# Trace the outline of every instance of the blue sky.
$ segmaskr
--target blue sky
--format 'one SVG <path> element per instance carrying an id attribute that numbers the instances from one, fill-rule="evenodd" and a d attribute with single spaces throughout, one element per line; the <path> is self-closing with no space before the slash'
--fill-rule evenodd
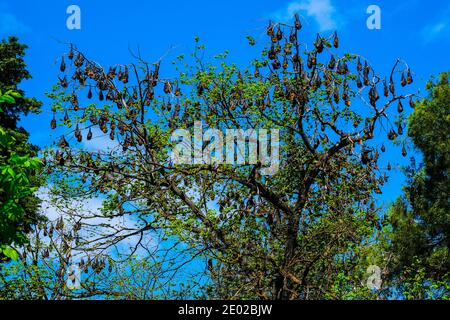
<path id="1" fill-rule="evenodd" d="M 450 46 L 450 2 L 443 0 L 424 1 L 414 0 L 389 1 L 385 0 L 308 0 L 286 1 L 253 0 L 203 1 L 155 1 L 121 0 L 99 1 L 76 0 L 41 1 L 23 0 L 19 1 L 3 0 L 0 4 L 0 37 L 16 35 L 29 46 L 26 59 L 33 79 L 22 84 L 28 95 L 36 97 L 44 102 L 44 113 L 27 117 L 21 123 L 31 134 L 31 142 L 45 147 L 51 140 L 49 126 L 50 119 L 49 102 L 44 93 L 50 90 L 58 74 L 58 59 L 67 48 L 63 43 L 72 42 L 94 59 L 105 65 L 130 62 L 132 58 L 129 50 L 139 47 L 142 54 L 149 61 L 157 60 L 173 45 L 172 58 L 179 54 L 192 52 L 194 36 L 199 35 L 211 56 L 229 49 L 230 59 L 243 66 L 259 52 L 249 49 L 245 36 L 250 35 L 257 40 L 265 41 L 264 31 L 269 19 L 286 20 L 295 12 L 299 12 L 305 22 L 304 38 L 312 38 L 319 31 L 326 35 L 337 29 L 341 39 L 341 47 L 347 51 L 365 56 L 380 73 L 387 74 L 398 56 L 407 61 L 415 74 L 414 89 L 422 89 L 430 76 L 450 69 L 448 57 Z M 66 26 L 66 9 L 71 3 L 81 7 L 81 30 L 68 30 Z M 375 3 L 381 8 L 382 30 L 370 30 L 366 27 L 367 7 Z M 398 184 L 402 181 L 401 175 L 396 174 L 383 199 L 389 202 L 398 192 Z M 398 158 L 399 152 L 387 155 L 394 162 Z M 167 66 L 172 60 L 168 56 Z"/>

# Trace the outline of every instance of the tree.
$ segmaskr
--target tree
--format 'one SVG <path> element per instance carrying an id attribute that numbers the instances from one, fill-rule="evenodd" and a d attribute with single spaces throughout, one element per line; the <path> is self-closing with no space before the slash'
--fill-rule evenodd
<path id="1" fill-rule="evenodd" d="M 42 163 L 37 158 L 31 158 L 27 155 L 23 156 L 19 155 L 14 149 L 16 140 L 13 136 L 9 135 L 6 129 L 0 126 L 0 254 L 8 258 L 17 258 L 17 253 L 11 246 L 12 244 L 21 245 L 26 242 L 26 237 L 25 208 L 22 204 L 25 199 L 31 197 L 36 189 L 30 185 L 30 178 L 38 168 L 39 169 Z M 9 91 L 3 94 L 0 90 L 0 115 L 7 104 L 14 104 L 16 100 L 22 97 L 17 92 Z"/>
<path id="2" fill-rule="evenodd" d="M 33 231 L 28 236 L 29 240 L 27 244 L 17 250 L 17 259 L 8 263 L 3 264 L 0 273 L 0 299 L 29 300 L 109 299 L 122 299 L 133 300 L 194 298 L 197 290 L 187 280 L 185 284 L 173 283 L 172 280 L 180 269 L 174 264 L 172 250 L 154 246 L 152 242 L 139 244 L 146 254 L 141 256 L 131 255 L 123 248 L 119 254 L 113 255 L 109 252 L 100 250 L 92 250 L 84 244 L 82 238 L 86 239 L 86 235 L 81 234 L 76 221 L 65 220 L 61 217 L 52 222 L 41 222 L 38 226 L 33 226 Z M 166 264 L 171 264 L 169 269 Z"/>
<path id="3" fill-rule="evenodd" d="M 1 166 L 9 171 L 2 173 L 2 183 L 8 183 L 1 186 L 2 197 L 0 201 L 5 205 L 11 205 L 12 201 L 18 200 L 18 204 L 13 204 L 19 212 L 3 211 L 2 215 L 3 219 L 9 219 L 3 230 L 1 244 L 9 245 L 16 234 L 23 234 L 30 230 L 30 226 L 39 220 L 38 212 L 39 200 L 30 192 L 43 184 L 42 178 L 36 176 L 38 164 L 36 159 L 38 148 L 28 143 L 28 134 L 25 129 L 17 126 L 21 116 L 32 112 L 37 113 L 41 105 L 35 98 L 28 98 L 18 86 L 22 81 L 32 78 L 26 68 L 24 57 L 27 46 L 19 43 L 17 37 L 9 37 L 8 41 L 3 40 L 0 44 L 0 92 L 9 93 L 13 96 L 3 96 L 0 117 L 0 123 L 4 139 L 0 152 Z M 10 212 L 15 218 L 7 218 L 6 212 Z M 13 226 L 11 221 L 15 221 L 17 225 Z"/>
<path id="4" fill-rule="evenodd" d="M 20 94 L 20 97 L 17 98 L 14 103 L 9 104 L 4 110 L 3 114 L 0 115 L 0 122 L 4 128 L 16 130 L 18 121 L 20 120 L 21 115 L 25 115 L 38 112 L 42 104 L 34 98 L 30 98 L 26 97 L 23 91 L 18 88 L 18 85 L 24 80 L 31 79 L 31 75 L 26 68 L 26 64 L 24 60 L 26 45 L 19 43 L 18 38 L 14 37 L 9 37 L 8 41 L 4 40 L 0 43 L 0 89 L 4 92 L 12 90 Z M 25 133 L 24 129 L 19 129 L 20 133 Z"/>
<path id="5" fill-rule="evenodd" d="M 397 60 L 388 79 L 380 77 L 364 57 L 351 54 L 338 55 L 339 39 L 336 32 L 327 37 L 318 34 L 314 45 L 306 47 L 299 37 L 301 23 L 297 15 L 293 26 L 271 22 L 266 30 L 271 42 L 261 57 L 252 61 L 252 69 L 242 69 L 226 61 L 227 53 L 218 55 L 212 63 L 201 59 L 204 48 L 197 39 L 192 65 L 179 56 L 178 78 L 160 77 L 161 60 L 150 64 L 138 55 L 136 63 L 112 66 L 107 69 L 87 57 L 73 46 L 61 59 L 59 83 L 49 95 L 54 100 L 51 127 L 56 129 L 58 122 L 71 130 L 59 138 L 57 150 L 47 150 L 47 163 L 57 179 L 62 199 L 82 195 L 104 196 L 104 217 L 133 216 L 142 223 L 137 235 L 160 229 L 173 240 L 185 243 L 193 256 L 204 261 L 210 281 L 208 296 L 214 298 L 308 299 L 337 298 L 335 287 L 345 277 L 352 278 L 360 286 L 356 277 L 363 262 L 361 245 L 367 243 L 379 223 L 374 199 L 387 179 L 388 167 L 378 167 L 378 161 L 387 141 L 396 139 L 403 132 L 404 120 L 389 121 L 402 111 L 405 100 L 415 97 L 401 89 L 413 82 L 412 72 L 405 62 Z M 245 164 L 218 164 L 208 160 L 196 165 L 176 163 L 170 153 L 180 144 L 172 135 L 175 129 L 183 129 L 192 135 L 199 119 L 209 128 L 226 129 L 247 129 L 260 159 L 252 163 L 250 151 L 244 153 Z M 267 172 L 268 161 L 260 157 L 266 151 L 261 141 L 253 142 L 251 132 L 279 129 L 279 169 Z M 80 144 L 84 139 L 91 140 L 97 131 L 118 143 L 116 148 L 91 153 Z M 98 236 L 98 245 L 115 244 L 119 231 L 112 227 L 109 234 Z M 209 156 L 215 154 L 212 141 L 205 138 L 199 149 Z M 276 134 L 273 130 L 269 155 L 276 159 Z M 233 152 L 239 141 L 249 140 L 238 136 L 230 142 Z M 373 139 L 385 130 L 385 139 Z M 92 100 L 95 94 L 96 103 L 88 103 L 84 96 Z"/>
<path id="6" fill-rule="evenodd" d="M 30 241 L 24 246 L 17 250 L 18 256 L 16 260 L 3 265 L 0 275 L 0 299 L 57 300 L 92 298 L 100 298 L 105 295 L 109 294 L 113 296 L 115 292 L 108 290 L 110 286 L 109 279 L 113 265 L 108 260 L 106 256 L 99 253 L 92 253 L 88 259 L 84 259 L 79 269 L 79 275 L 72 269 L 74 278 L 83 275 L 82 287 L 71 287 L 70 284 L 77 285 L 76 279 L 69 278 L 72 262 L 72 258 L 76 249 L 72 248 L 73 239 L 72 235 L 77 233 L 70 232 L 67 227 L 59 221 L 56 225 L 52 223 L 42 223 L 38 226 L 33 226 L 33 231 L 28 235 Z"/>
<path id="7" fill-rule="evenodd" d="M 385 223 L 387 227 L 384 234 L 385 241 L 383 250 L 394 256 L 390 265 L 390 274 L 394 287 L 401 288 L 406 296 L 410 298 L 423 298 L 450 297 L 450 205 L 448 196 L 450 192 L 449 170 L 450 166 L 450 117 L 449 108 L 450 97 L 449 72 L 443 72 L 437 80 L 432 79 L 427 86 L 429 96 L 420 101 L 409 119 L 408 135 L 424 158 L 418 169 L 414 159 L 407 169 L 408 182 L 404 190 L 404 194 L 392 207 Z"/>

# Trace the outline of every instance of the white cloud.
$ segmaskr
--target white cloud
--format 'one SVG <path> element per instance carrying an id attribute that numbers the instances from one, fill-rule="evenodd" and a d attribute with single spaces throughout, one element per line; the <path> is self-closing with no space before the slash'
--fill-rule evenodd
<path id="1" fill-rule="evenodd" d="M 336 10 L 330 0 L 303 0 L 298 1 L 294 1 L 288 4 L 287 7 L 273 15 L 275 19 L 282 21 L 292 21 L 294 14 L 299 13 L 301 17 L 305 15 L 308 17 L 313 18 L 319 27 L 319 31 L 325 31 L 334 30 L 338 27 L 337 14 Z"/>
<path id="2" fill-rule="evenodd" d="M 424 43 L 427 44 L 438 39 L 447 39 L 450 34 L 450 24 L 448 18 L 450 15 L 450 6 L 447 6 L 447 8 L 443 9 L 437 17 L 426 25 L 423 28 L 421 33 Z"/>
<path id="3" fill-rule="evenodd" d="M 443 34 L 450 31 L 450 27 L 448 23 L 446 21 L 442 21 L 437 23 L 428 25 L 423 29 L 422 34 L 422 35 L 425 40 L 425 42 L 429 42 L 434 40 L 439 37 Z"/>
<path id="4" fill-rule="evenodd" d="M 0 13 L 0 34 L 5 35 L 15 35 L 19 33 L 29 32 L 29 28 L 17 19 L 13 14 L 7 13 Z"/>
<path id="5" fill-rule="evenodd" d="M 83 141 L 84 150 L 93 152 L 98 151 L 106 151 L 114 149 L 118 147 L 119 143 L 116 138 L 115 140 L 111 140 L 109 136 L 109 133 L 105 134 L 98 128 L 92 128 L 92 131 L 93 135 L 92 140 L 88 141 L 85 138 Z"/>
<path id="6" fill-rule="evenodd" d="M 87 199 L 79 200 L 73 199 L 67 202 L 62 202 L 58 205 L 51 201 L 51 187 L 41 187 L 36 194 L 42 201 L 41 206 L 41 213 L 54 222 L 62 216 L 66 222 L 82 219 L 83 223 L 83 228 L 81 232 L 83 239 L 97 242 L 97 240 L 105 236 L 127 236 L 115 245 L 125 253 L 135 247 L 140 240 L 140 233 L 135 235 L 131 235 L 143 227 L 142 222 L 139 222 L 135 217 L 128 215 L 111 218 L 103 217 L 100 210 L 103 205 L 103 199 L 100 197 L 94 197 Z M 153 232 L 145 230 L 142 241 L 148 249 L 156 248 L 158 244 L 157 235 Z M 144 252 L 141 247 L 135 254 L 143 254 Z"/>
<path id="7" fill-rule="evenodd" d="M 442 31 L 447 27 L 447 23 L 446 22 L 442 22 L 437 24 L 432 27 L 431 32 L 437 34 L 435 33 L 440 33 Z"/>
<path id="8" fill-rule="evenodd" d="M 42 214 L 49 218 L 52 222 L 57 219 L 64 214 L 51 200 L 51 186 L 49 187 L 41 187 L 35 195 L 42 200 L 41 206 Z M 69 210 L 75 208 L 80 209 L 76 212 L 80 214 L 84 212 L 94 214 L 100 214 L 100 209 L 102 206 L 103 201 L 99 198 L 93 198 L 86 200 L 82 201 L 81 203 L 75 200 L 71 200 L 65 208 Z"/>

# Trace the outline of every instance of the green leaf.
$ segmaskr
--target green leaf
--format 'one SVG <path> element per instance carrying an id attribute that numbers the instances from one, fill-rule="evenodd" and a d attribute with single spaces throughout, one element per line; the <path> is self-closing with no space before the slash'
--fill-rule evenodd
<path id="1" fill-rule="evenodd" d="M 15 103 L 15 99 L 11 96 L 7 95 L 4 95 L 2 98 L 4 102 L 11 104 L 14 104 Z"/>
<path id="2" fill-rule="evenodd" d="M 22 98 L 22 95 L 20 93 L 12 91 L 11 93 L 8 93 L 8 95 L 13 97 L 16 98 Z"/>
<path id="3" fill-rule="evenodd" d="M 251 36 L 247 36 L 246 38 L 251 46 L 254 46 L 256 44 L 256 40 L 252 37 Z"/>
<path id="4" fill-rule="evenodd" d="M 16 250 L 11 247 L 6 247 L 6 248 L 2 250 L 0 248 L 0 251 L 3 251 L 3 254 L 7 257 L 13 260 L 17 260 L 19 257 L 19 256 Z"/>

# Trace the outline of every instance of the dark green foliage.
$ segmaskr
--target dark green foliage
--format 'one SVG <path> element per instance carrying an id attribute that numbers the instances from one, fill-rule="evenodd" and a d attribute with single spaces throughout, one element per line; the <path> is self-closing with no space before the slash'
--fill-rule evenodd
<path id="1" fill-rule="evenodd" d="M 16 140 L 13 135 L 8 134 L 4 128 L 0 125 L 0 254 L 10 258 L 16 258 L 18 254 L 8 245 L 15 244 L 20 245 L 26 242 L 25 234 L 28 227 L 28 222 L 26 219 L 26 210 L 30 208 L 26 203 L 30 198 L 35 190 L 30 183 L 30 179 L 41 164 L 39 160 L 35 159 L 31 159 L 28 155 L 20 156 L 14 148 Z M 15 98 L 20 98 L 20 95 L 15 92 L 8 92 L 5 94 L 0 93 L 0 97 L 1 113 L 5 105 L 15 103 Z"/>
<path id="2" fill-rule="evenodd" d="M 34 113 L 38 112 L 41 105 L 35 98 L 30 98 L 26 97 L 24 91 L 18 88 L 19 84 L 24 80 L 31 78 L 24 61 L 25 50 L 27 46 L 19 43 L 17 38 L 11 36 L 7 41 L 3 40 L 0 44 L 0 91 L 4 93 L 0 115 L 0 125 L 2 129 L 4 138 L 0 151 L 1 166 L 11 166 L 12 170 L 19 174 L 20 183 L 32 190 L 42 184 L 42 180 L 33 174 L 28 167 L 22 171 L 23 166 L 28 159 L 37 156 L 38 148 L 28 143 L 28 134 L 24 128 L 18 127 L 18 122 L 22 116 L 31 112 Z M 1 192 L 5 193 L 1 196 L 2 206 L 10 198 L 14 200 L 20 209 L 20 220 L 11 219 L 15 225 L 8 226 L 10 232 L 3 234 L 0 239 L 0 243 L 10 244 L 14 237 L 15 232 L 28 232 L 29 226 L 38 220 L 38 216 L 37 212 L 39 201 L 30 191 L 22 194 L 17 198 L 6 189 L 4 183 L 7 183 L 2 179 Z M 8 92 L 12 93 L 14 97 L 6 98 Z M 2 216 L 7 213 L 1 212 Z"/>
<path id="3" fill-rule="evenodd" d="M 28 46 L 19 43 L 17 37 L 9 37 L 8 41 L 3 40 L 0 44 L 0 91 L 5 92 L 12 89 L 17 92 L 23 97 L 16 99 L 14 104 L 10 104 L 4 108 L 3 114 L 0 114 L 0 122 L 4 128 L 11 129 L 17 129 L 17 123 L 20 119 L 21 115 L 26 115 L 31 112 L 37 112 L 41 106 L 41 103 L 34 98 L 30 98 L 26 97 L 23 91 L 18 88 L 18 85 L 24 80 L 30 79 L 31 75 L 26 68 L 26 64 L 24 60 L 25 52 Z"/>
<path id="4" fill-rule="evenodd" d="M 437 293 L 442 297 L 449 296 L 450 250 L 450 183 L 449 176 L 450 154 L 450 96 L 449 73 L 441 73 L 437 81 L 430 81 L 427 87 L 429 91 L 429 96 L 418 103 L 409 120 L 409 127 L 408 134 L 423 156 L 423 163 L 417 170 L 414 161 L 407 171 L 409 180 L 405 190 L 404 196 L 393 205 L 388 216 L 388 223 L 391 227 L 387 235 L 389 242 L 388 249 L 394 255 L 390 266 L 393 283 L 404 290 L 407 298 L 426 298 Z M 430 283 L 441 283 L 433 289 L 428 288 Z M 410 287 L 417 287 L 411 292 Z"/>

